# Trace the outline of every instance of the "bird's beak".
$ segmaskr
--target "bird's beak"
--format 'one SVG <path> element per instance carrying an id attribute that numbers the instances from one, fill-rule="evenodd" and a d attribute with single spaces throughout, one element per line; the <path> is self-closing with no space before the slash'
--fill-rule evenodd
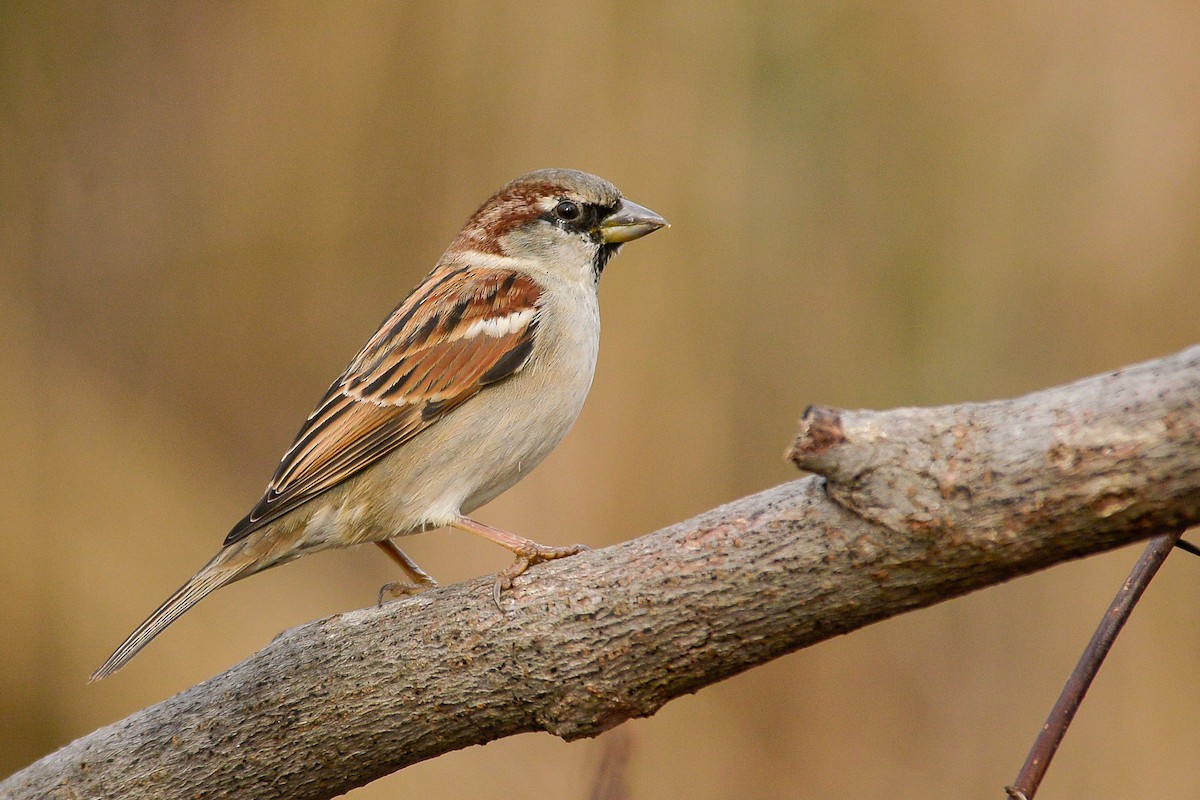
<path id="1" fill-rule="evenodd" d="M 600 224 L 598 229 L 603 242 L 607 244 L 618 244 L 628 242 L 670 225 L 663 217 L 648 209 L 626 199 L 622 199 L 614 212 L 605 218 Z"/>

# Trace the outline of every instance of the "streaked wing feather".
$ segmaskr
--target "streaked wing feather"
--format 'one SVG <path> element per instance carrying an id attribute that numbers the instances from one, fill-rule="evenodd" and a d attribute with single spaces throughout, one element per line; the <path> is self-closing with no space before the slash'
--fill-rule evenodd
<path id="1" fill-rule="evenodd" d="M 436 271 L 391 314 L 306 421 L 258 504 L 228 535 L 224 544 L 230 545 L 375 463 L 485 388 L 520 371 L 531 353 L 537 328 L 537 302 L 541 292 L 531 278 L 511 270 L 466 268 L 448 272 Z"/>

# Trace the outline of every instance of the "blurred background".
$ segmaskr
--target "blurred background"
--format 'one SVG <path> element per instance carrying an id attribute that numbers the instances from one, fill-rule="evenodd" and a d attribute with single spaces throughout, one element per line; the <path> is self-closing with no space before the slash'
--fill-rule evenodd
<path id="1" fill-rule="evenodd" d="M 136 624 L 216 550 L 228 529 L 257 499 L 304 416 L 381 319 L 427 271 L 477 204 L 507 180 L 533 168 L 563 165 L 600 173 L 674 226 L 629 248 L 606 271 L 601 291 L 605 339 L 592 396 L 571 436 L 533 475 L 477 516 L 547 543 L 614 544 L 796 476 L 780 457 L 808 403 L 880 408 L 1008 397 L 1176 351 L 1200 340 L 1200 7 L 1194 3 L 980 2 L 714 4 L 595 2 L 586 3 L 76 4 L 0 4 L 0 728 L 0 773 L 8 774 L 69 741 L 229 667 L 293 625 L 370 603 L 395 569 L 375 548 L 318 555 L 222 590 L 190 612 L 116 677 L 88 686 L 85 678 Z M 635 798 L 997 797 L 1014 776 L 1070 668 L 1141 546 L 1048 571 L 818 645 L 670 704 L 652 719 L 630 722 L 630 784 Z M 1200 783 L 1200 562 L 1180 555 L 1167 564 L 1116 646 L 1038 796 L 1193 798 Z M 604 745 L 529 734 L 426 762 L 352 793 L 349 797 L 585 798 Z M 502 569 L 508 554 L 457 532 L 410 538 L 404 549 L 445 584 Z"/>

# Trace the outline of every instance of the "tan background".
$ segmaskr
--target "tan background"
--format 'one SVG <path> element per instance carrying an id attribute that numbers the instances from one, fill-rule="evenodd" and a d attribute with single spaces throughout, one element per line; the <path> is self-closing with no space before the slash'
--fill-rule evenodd
<path id="1" fill-rule="evenodd" d="M 369 603 L 394 570 L 374 548 L 310 558 L 221 591 L 187 615 L 117 677 L 88 687 L 85 677 L 144 615 L 205 560 L 258 495 L 304 415 L 376 324 L 428 268 L 479 201 L 512 176 L 540 166 L 572 166 L 603 174 L 675 226 L 631 247 L 607 270 L 602 291 L 606 335 L 595 387 L 575 431 L 542 468 L 480 517 L 547 542 L 609 545 L 794 476 L 780 458 L 802 408 L 813 402 L 865 408 L 1003 398 L 1169 352 L 1199 341 L 1200 7 L 1193 3 L 772 3 L 737 8 L 601 1 L 551 4 L 5 4 L 0 7 L 0 678 L 0 771 L 6 774 L 65 742 L 228 667 L 289 626 Z M 637 798 L 1000 797 L 1072 663 L 1138 550 L 1131 549 L 1051 571 L 822 644 L 668 705 L 655 719 L 633 722 L 632 787 Z M 1171 560 L 1114 651 L 1040 796 L 1194 798 L 1200 781 L 1200 562 Z M 427 762 L 351 794 L 351 798 L 583 798 L 602 746 L 527 735 Z M 405 549 L 445 583 L 500 569 L 507 554 L 459 533 L 417 536 Z"/>

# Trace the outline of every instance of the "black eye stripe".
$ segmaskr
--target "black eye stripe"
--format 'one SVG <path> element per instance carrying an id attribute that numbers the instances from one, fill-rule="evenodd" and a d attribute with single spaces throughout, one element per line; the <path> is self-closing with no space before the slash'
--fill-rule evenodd
<path id="1" fill-rule="evenodd" d="M 548 211 L 542 214 L 539 218 L 566 231 L 576 233 L 590 233 L 602 216 L 601 211 L 595 204 L 560 198 L 556 204 Z"/>

